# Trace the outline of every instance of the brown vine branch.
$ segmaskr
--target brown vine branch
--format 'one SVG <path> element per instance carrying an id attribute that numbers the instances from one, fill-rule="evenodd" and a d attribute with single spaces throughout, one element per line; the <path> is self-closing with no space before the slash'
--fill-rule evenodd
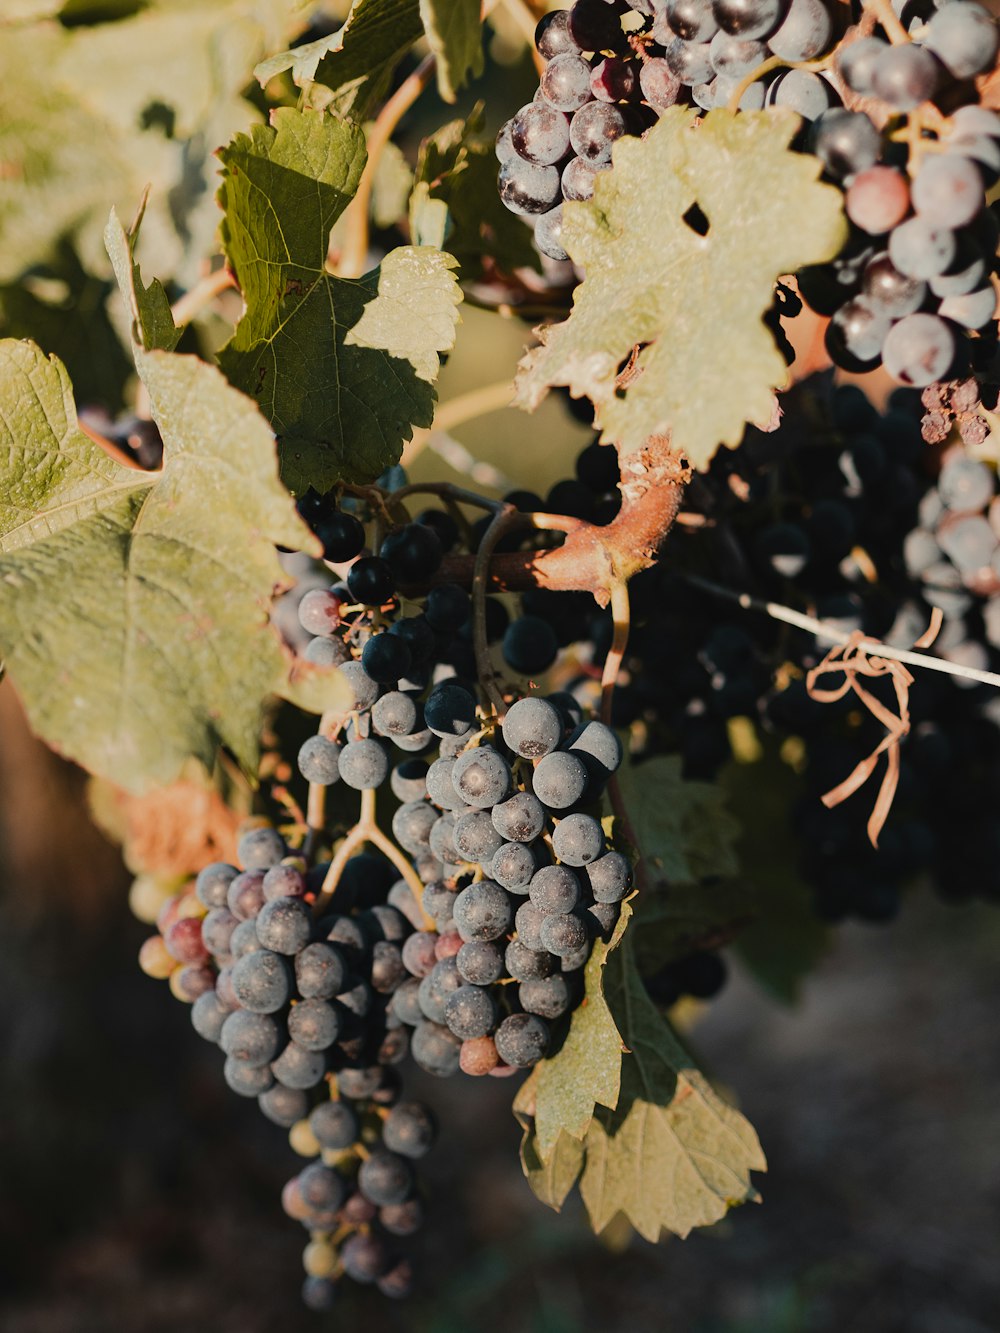
<path id="1" fill-rule="evenodd" d="M 519 516 L 535 526 L 568 529 L 565 542 L 554 549 L 495 553 L 489 560 L 487 587 L 500 591 L 521 591 L 534 587 L 563 591 L 590 591 L 602 606 L 610 603 L 615 586 L 653 564 L 677 516 L 690 471 L 682 456 L 670 447 L 667 437 L 651 437 L 642 451 L 622 458 L 622 508 L 612 522 L 604 527 L 549 515 Z M 436 582 L 458 582 L 469 588 L 474 578 L 476 557 L 459 555 L 447 557 L 436 577 Z"/>

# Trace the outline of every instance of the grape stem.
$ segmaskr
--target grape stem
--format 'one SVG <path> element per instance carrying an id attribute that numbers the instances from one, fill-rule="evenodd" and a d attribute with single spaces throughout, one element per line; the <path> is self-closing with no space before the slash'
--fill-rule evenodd
<path id="1" fill-rule="evenodd" d="M 354 197 L 344 215 L 345 242 L 336 267 L 338 276 L 356 279 L 364 274 L 369 245 L 369 215 L 374 179 L 383 153 L 402 118 L 427 87 L 435 73 L 436 58 L 428 54 L 418 67 L 401 85 L 380 110 L 367 136 L 367 160 Z"/>
<path id="2" fill-rule="evenodd" d="M 863 7 L 873 13 L 892 44 L 898 44 L 910 41 L 908 32 L 892 8 L 891 0 L 863 0 Z"/>
<path id="3" fill-rule="evenodd" d="M 236 285 L 235 277 L 227 267 L 220 267 L 206 275 L 172 305 L 171 316 L 175 325 L 180 327 L 191 322 L 197 314 L 214 300 L 222 292 Z"/>
<path id="4" fill-rule="evenodd" d="M 497 545 L 506 533 L 519 527 L 561 531 L 570 535 L 589 525 L 576 517 L 541 512 L 525 513 L 508 504 L 497 504 L 491 521 L 476 553 L 472 579 L 473 611 L 473 640 L 478 678 L 499 719 L 505 715 L 506 703 L 496 684 L 497 677 L 491 663 L 486 623 L 485 600 L 490 573 L 490 562 Z"/>
<path id="5" fill-rule="evenodd" d="M 309 783 L 306 816 L 306 836 L 303 846 L 302 853 L 307 862 L 311 862 L 324 827 L 326 814 L 326 786 L 316 783 Z"/>
<path id="6" fill-rule="evenodd" d="M 450 399 L 439 405 L 430 429 L 415 431 L 413 438 L 404 448 L 400 462 L 404 468 L 409 467 L 437 433 L 446 434 L 457 427 L 511 405 L 513 394 L 513 386 L 510 380 L 505 380 L 485 385 Z"/>
<path id="7" fill-rule="evenodd" d="M 715 596 L 734 602 L 744 609 L 760 612 L 774 619 L 811 633 L 821 642 L 847 645 L 851 639 L 851 635 L 838 627 L 779 604 L 764 601 L 722 586 L 695 575 L 685 575 L 687 582 Z M 870 639 L 863 639 L 856 646 L 859 651 L 867 655 L 880 657 L 970 680 L 1000 688 L 1000 674 L 984 671 L 911 650 L 898 648 Z"/>
<path id="8" fill-rule="evenodd" d="M 390 493 L 385 498 L 385 505 L 388 510 L 413 494 L 428 494 L 477 507 L 495 513 L 502 508 L 501 502 L 493 500 L 450 483 L 413 483 L 405 485 Z"/>
<path id="9" fill-rule="evenodd" d="M 491 557 L 498 543 L 507 532 L 517 525 L 522 516 L 513 505 L 503 504 L 496 509 L 476 554 L 472 580 L 473 614 L 473 641 L 477 673 L 480 685 L 499 718 L 503 717 L 506 711 L 505 701 L 496 683 L 496 674 L 491 663 L 486 621 L 486 597 Z"/>
<path id="10" fill-rule="evenodd" d="M 423 916 L 426 930 L 434 929 L 434 923 L 422 907 L 423 886 L 414 868 L 379 827 L 376 820 L 376 789 L 365 789 L 361 795 L 361 807 L 358 820 L 339 846 L 328 869 L 314 907 L 314 914 L 318 916 L 324 912 L 332 900 L 347 863 L 365 843 L 377 847 L 396 868 L 409 887 Z"/>
<path id="11" fill-rule="evenodd" d="M 744 94 L 751 85 L 764 75 L 775 69 L 782 67 L 786 63 L 780 57 L 772 55 L 749 71 L 739 82 L 733 91 L 727 104 L 727 110 L 734 113 L 738 110 L 740 101 Z"/>
<path id="12" fill-rule="evenodd" d="M 605 660 L 601 683 L 601 721 L 606 725 L 611 726 L 614 690 L 627 646 L 630 628 L 630 606 L 627 582 L 619 582 L 614 585 L 611 592 L 611 608 L 613 616 L 614 632 L 612 644 Z"/>

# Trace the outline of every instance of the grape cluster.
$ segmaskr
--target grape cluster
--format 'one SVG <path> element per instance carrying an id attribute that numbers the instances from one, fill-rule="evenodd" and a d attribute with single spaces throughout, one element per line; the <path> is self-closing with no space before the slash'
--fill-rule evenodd
<path id="1" fill-rule="evenodd" d="M 300 1154 L 316 1159 L 288 1181 L 281 1196 L 285 1212 L 310 1232 L 302 1259 L 307 1276 L 303 1288 L 304 1304 L 318 1312 L 334 1306 L 336 1280 L 343 1274 L 362 1284 L 374 1283 L 383 1294 L 397 1299 L 409 1295 L 414 1284 L 411 1261 L 396 1251 L 396 1240 L 416 1234 L 424 1220 L 424 1206 L 418 1192 L 412 1163 L 426 1155 L 435 1141 L 437 1129 L 433 1115 L 423 1103 L 397 1101 L 395 1089 L 378 1086 L 362 1072 L 358 1077 L 338 1079 L 335 1096 L 315 1104 L 308 1117 L 292 1127 L 293 1144 Z"/>
<path id="2" fill-rule="evenodd" d="M 610 845 L 600 818 L 603 788 L 622 760 L 621 741 L 568 694 L 530 695 L 508 687 L 513 702 L 500 715 L 478 703 L 471 596 L 442 573 L 442 562 L 459 545 L 475 551 L 491 518 L 468 525 L 441 509 L 399 524 L 391 494 L 377 499 L 306 493 L 298 508 L 320 541 L 324 557 L 276 607 L 275 622 L 305 662 L 337 668 L 349 696 L 295 751 L 299 779 L 329 800 L 331 828 L 362 792 L 362 818 L 341 844 L 324 829 L 296 827 L 291 846 L 273 825 L 252 826 L 239 841 L 237 864 L 212 863 L 158 914 L 159 933 L 142 947 L 140 965 L 190 1003 L 195 1030 L 223 1049 L 227 1084 L 287 1130 L 294 1150 L 317 1159 L 285 1186 L 284 1208 L 307 1228 L 305 1303 L 328 1309 L 341 1274 L 402 1296 L 412 1283 L 410 1261 L 396 1252 L 395 1240 L 418 1229 L 423 1211 L 410 1164 L 430 1147 L 434 1124 L 426 1108 L 403 1101 L 399 1066 L 408 1058 L 433 1075 L 507 1073 L 536 1064 L 583 995 L 582 971 L 597 938 L 609 938 L 632 882 L 631 863 Z M 487 635 L 511 671 L 532 677 L 552 667 L 563 641 L 544 617 L 487 597 L 482 608 Z M 582 466 L 589 483 L 561 483 L 548 499 L 566 512 L 614 508 L 614 452 L 604 449 Z M 392 818 L 374 837 L 381 855 L 360 853 L 372 836 L 375 799 Z M 541 498 L 520 492 L 510 503 L 540 509 Z"/>
<path id="3" fill-rule="evenodd" d="M 995 470 L 952 445 L 931 449 L 921 438 L 921 402 L 912 390 L 898 389 L 881 413 L 853 386 L 830 391 L 821 381 L 786 395 L 783 425 L 771 434 L 750 429 L 739 452 L 721 452 L 688 486 L 685 505 L 698 520 L 673 534 L 671 567 L 650 570 L 631 579 L 632 631 L 614 699 L 614 724 L 632 729 L 634 758 L 679 751 L 687 777 L 712 780 L 733 757 L 732 738 L 747 718 L 763 742 L 795 759 L 797 788 L 788 831 L 820 917 L 887 921 L 898 912 L 906 884 L 929 870 L 936 891 L 947 901 L 978 897 L 1000 902 L 995 822 L 990 797 L 1000 776 L 1000 707 L 990 686 L 920 670 L 908 697 L 912 729 L 902 743 L 900 781 L 891 815 L 874 850 L 864 827 L 875 791 L 869 786 L 843 806 L 827 810 L 820 800 L 874 750 L 885 729 L 851 699 L 821 704 L 808 697 L 804 676 L 827 652 L 812 636 L 708 595 L 692 577 L 782 604 L 904 648 L 912 645 L 938 607 L 945 618 L 932 652 L 955 663 L 993 671 L 1000 667 L 1000 507 Z M 572 594 L 533 590 L 522 602 L 551 623 L 579 673 L 564 684 L 579 701 L 590 699 L 612 635 L 609 615 Z M 716 963 L 701 955 L 671 964 L 649 984 L 664 1003 L 710 984 Z M 888 684 L 868 684 L 891 710 L 896 704 Z"/>
<path id="4" fill-rule="evenodd" d="M 401 667 L 425 679 L 430 668 L 426 651 L 438 657 L 447 650 L 434 636 L 445 628 L 436 612 L 447 605 L 452 632 L 465 624 L 470 599 L 453 584 L 433 588 L 419 617 L 398 617 L 385 633 L 368 636 L 358 660 L 348 657 L 341 590 L 310 590 L 299 605 L 300 622 L 318 633 L 305 654 L 316 661 L 318 645 L 329 644 L 354 690 L 346 743 L 321 735 L 309 738 L 298 753 L 298 769 L 309 782 L 330 785 L 339 780 L 362 790 L 388 784 L 400 804 L 392 819 L 393 838 L 410 857 L 424 886 L 419 904 L 405 884 L 396 885 L 393 900 L 418 930 L 402 948 L 407 977 L 392 999 L 392 1015 L 413 1029 L 412 1052 L 415 1062 L 432 1074 L 484 1074 L 499 1066 L 528 1067 L 543 1056 L 550 1042 L 548 1023 L 571 1011 L 581 996 L 580 973 L 595 938 L 613 929 L 620 902 L 632 885 L 629 861 L 608 847 L 597 805 L 605 783 L 622 761 L 621 745 L 612 729 L 586 718 L 573 697 L 523 697 L 512 704 L 498 728 L 483 721 L 474 692 L 455 675 L 443 675 L 421 699 L 421 685 L 396 677 Z M 526 613 L 512 620 L 501 610 L 503 653 L 508 664 L 527 673 L 545 670 L 556 656 L 559 641 L 546 619 Z M 373 654 L 384 642 L 414 645 L 419 624 L 428 648 L 417 659 Z M 391 764 L 390 745 L 422 755 L 438 752 L 429 764 L 418 758 Z M 361 558 L 347 576 L 351 595 L 359 595 L 354 571 L 373 558 Z"/>
<path id="5" fill-rule="evenodd" d="M 500 198 L 514 212 L 534 219 L 537 249 L 552 259 L 567 259 L 561 240 L 562 201 L 591 198 L 596 173 L 610 165 L 613 143 L 623 135 L 640 134 L 665 108 L 681 101 L 706 109 L 737 103 L 740 109 L 789 107 L 806 121 L 795 144 L 821 158 L 827 178 L 842 188 L 851 229 L 848 241 L 834 262 L 802 270 L 798 285 L 809 306 L 830 319 L 826 344 L 834 362 L 857 373 L 882 365 L 902 384 L 921 387 L 965 373 L 973 343 L 994 325 L 997 304 L 993 280 L 1000 227 L 985 195 L 1000 177 L 1000 117 L 977 103 L 972 79 L 994 68 L 1000 40 L 996 19 L 974 0 L 947 0 L 929 13 L 912 3 L 900 6 L 912 40 L 891 43 L 881 32 L 843 42 L 837 9 L 821 0 L 634 0 L 634 4 L 580 0 L 572 8 L 548 13 L 537 27 L 536 44 L 546 63 L 536 98 L 504 124 L 497 139 Z M 847 109 L 840 93 L 845 87 L 849 99 L 872 99 L 879 111 Z M 947 96 L 950 114 L 925 109 Z M 904 117 L 913 122 L 906 137 L 897 132 Z M 797 67 L 820 59 L 819 70 Z"/>
<path id="6" fill-rule="evenodd" d="M 676 100 L 680 84 L 661 59 L 645 63 L 630 45 L 623 14 L 641 22 L 643 5 L 638 2 L 629 8 L 596 0 L 578 0 L 570 9 L 552 11 L 539 22 L 535 37 L 537 50 L 546 62 L 536 97 L 503 125 L 496 140 L 500 196 L 506 207 L 518 215 L 535 218 L 535 242 L 542 254 L 559 261 L 568 257 L 561 243 L 562 201 L 590 199 L 596 173 L 610 164 L 613 142 L 627 134 L 638 134 L 655 119 L 655 107 L 670 105 Z"/>
<path id="7" fill-rule="evenodd" d="M 415 856 L 429 852 L 444 862 L 444 875 L 425 886 L 421 906 L 436 928 L 411 936 L 402 957 L 410 977 L 393 996 L 392 1013 L 413 1029 L 412 1050 L 415 1062 L 436 1075 L 489 1073 L 500 1065 L 527 1068 L 543 1057 L 550 1044 L 549 1024 L 574 1008 L 582 996 L 581 973 L 596 936 L 609 936 L 632 880 L 627 858 L 609 848 L 601 822 L 584 807 L 592 807 L 623 757 L 616 733 L 597 721 L 583 722 L 572 699 L 525 697 L 512 704 L 492 742 L 466 743 L 475 717 L 475 700 L 459 686 L 445 683 L 430 694 L 424 712 L 442 732 L 442 754 L 427 771 L 421 796 L 401 806 L 392 823 L 397 840 Z"/>
<path id="8" fill-rule="evenodd" d="M 285 1210 L 311 1232 L 304 1256 L 307 1277 L 302 1295 L 311 1308 L 328 1308 L 334 1281 L 342 1272 L 359 1281 L 376 1281 L 388 1295 L 405 1295 L 411 1283 L 410 1262 L 394 1254 L 384 1238 L 410 1235 L 420 1225 L 422 1210 L 409 1160 L 424 1155 L 434 1140 L 432 1113 L 419 1104 L 399 1102 L 401 1083 L 396 1068 L 408 1053 L 408 1034 L 391 1013 L 390 998 L 405 976 L 401 952 L 413 928 L 402 913 L 384 901 L 395 879 L 391 866 L 371 856 L 354 857 L 337 887 L 338 912 L 322 913 L 322 883 L 329 865 L 308 869 L 272 827 L 262 825 L 246 832 L 239 843 L 240 867 L 222 862 L 206 866 L 191 885 L 163 905 L 157 921 L 159 933 L 143 943 L 139 965 L 150 976 L 168 978 L 174 995 L 191 1004 L 191 1022 L 198 1034 L 222 1048 L 226 1084 L 239 1095 L 254 1098 L 267 1119 L 290 1130 L 291 1145 L 302 1155 L 323 1157 L 288 1184 L 284 1196 Z"/>
<path id="9" fill-rule="evenodd" d="M 889 122 L 881 132 L 866 111 L 824 110 L 814 119 L 807 146 L 822 159 L 828 176 L 842 186 L 852 235 L 834 264 L 805 270 L 799 277 L 800 292 L 814 309 L 831 317 L 826 343 L 834 362 L 853 371 L 870 370 L 881 363 L 899 383 L 922 387 L 953 376 L 969 358 L 968 335 L 990 328 L 997 310 L 992 278 L 1000 230 L 994 212 L 986 206 L 986 192 L 1000 176 L 1000 117 L 972 102 L 958 107 L 948 118 L 935 111 L 933 138 L 921 110 L 937 96 L 994 67 L 1000 38 L 995 21 L 985 8 L 968 0 L 948 0 L 926 22 L 914 17 L 911 41 L 892 44 L 877 34 L 848 43 L 837 52 L 836 71 L 850 92 L 881 104 Z M 902 116 L 914 119 L 907 144 L 895 131 Z"/>

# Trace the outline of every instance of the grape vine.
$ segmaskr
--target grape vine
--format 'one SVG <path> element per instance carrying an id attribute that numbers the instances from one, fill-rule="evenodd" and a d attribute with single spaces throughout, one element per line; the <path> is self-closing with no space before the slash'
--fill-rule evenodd
<path id="1" fill-rule="evenodd" d="M 691 1006 L 722 991 L 734 956 L 769 984 L 753 935 L 794 918 L 808 940 L 782 972 L 805 971 L 833 923 L 891 921 L 919 877 L 949 901 L 1000 900 L 994 791 L 1000 763 L 1000 523 L 997 342 L 1000 27 L 974 0 L 579 0 L 563 9 L 535 0 L 357 0 L 343 7 L 284 3 L 251 20 L 230 0 L 175 26 L 162 0 L 126 15 L 53 1 L 0 20 L 0 111 L 4 110 L 0 253 L 0 648 L 34 730 L 156 827 L 158 795 L 192 783 L 241 830 L 222 860 L 202 853 L 165 873 L 156 837 L 124 832 L 135 915 L 151 927 L 138 963 L 189 1008 L 195 1033 L 219 1048 L 222 1079 L 282 1131 L 304 1164 L 286 1182 L 280 1206 L 305 1229 L 303 1302 L 329 1311 L 344 1277 L 398 1299 L 414 1288 L 427 1203 L 416 1169 L 439 1135 L 434 1109 L 410 1095 L 409 1065 L 435 1077 L 511 1077 L 527 1182 L 554 1209 L 577 1187 L 596 1233 L 624 1223 L 650 1241 L 712 1223 L 752 1199 L 765 1162 L 754 1128 L 707 1080 L 677 1034 Z M 757 805 L 762 789 L 787 791 L 787 828 L 768 811 L 766 856 L 783 856 L 801 893 L 793 904 L 768 902 Z M 156 43 L 161 67 L 138 88 L 128 72 L 138 45 Z M 486 100 L 445 124 L 441 107 L 471 82 Z M 43 100 L 23 72 L 41 59 L 49 80 Z M 79 149 L 59 128 L 79 103 Z M 475 432 L 495 415 L 503 424 L 478 452 Z M 82 97 L 112 81 L 111 60 L 122 98 Z"/>

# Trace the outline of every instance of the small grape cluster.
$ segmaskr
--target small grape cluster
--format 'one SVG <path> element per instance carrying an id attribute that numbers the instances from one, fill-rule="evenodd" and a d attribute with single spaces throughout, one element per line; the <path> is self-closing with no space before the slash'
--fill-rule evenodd
<path id="1" fill-rule="evenodd" d="M 433 1114 L 423 1103 L 395 1101 L 395 1089 L 379 1086 L 363 1071 L 354 1076 L 347 1070 L 331 1086 L 336 1095 L 315 1105 L 308 1118 L 292 1127 L 293 1145 L 301 1155 L 318 1158 L 288 1181 L 281 1196 L 285 1212 L 308 1230 L 311 1236 L 302 1256 L 306 1275 L 302 1299 L 311 1310 L 329 1310 L 335 1302 L 335 1283 L 342 1274 L 362 1284 L 375 1283 L 382 1294 L 396 1298 L 408 1296 L 414 1284 L 411 1260 L 395 1252 L 395 1240 L 416 1234 L 424 1220 L 424 1207 L 417 1189 L 412 1163 L 426 1155 L 435 1142 L 437 1127 Z"/>
<path id="2" fill-rule="evenodd" d="M 562 261 L 568 257 L 561 243 L 562 200 L 584 200 L 592 197 L 595 174 L 610 163 L 613 143 L 625 134 L 638 134 L 656 118 L 642 99 L 654 105 L 674 102 L 680 84 L 667 70 L 666 82 L 631 49 L 622 20 L 623 11 L 638 19 L 643 5 L 617 6 L 598 0 L 578 0 L 570 9 L 553 11 L 541 18 L 535 33 L 536 48 L 546 63 L 535 100 L 520 109 L 500 130 L 496 143 L 500 196 L 506 207 L 518 215 L 535 218 L 535 243 L 547 257 Z"/>
<path id="3" fill-rule="evenodd" d="M 491 743 L 478 734 L 478 744 L 465 743 L 475 725 L 475 699 L 459 685 L 445 683 L 430 694 L 424 709 L 431 726 L 442 731 L 442 755 L 428 768 L 422 796 L 401 806 L 392 822 L 396 840 L 416 857 L 429 852 L 444 864 L 444 877 L 425 885 L 421 906 L 436 928 L 412 935 L 403 948 L 403 961 L 411 976 L 394 994 L 391 1009 L 402 1022 L 414 1027 L 412 1050 L 415 1061 L 430 1072 L 444 1077 L 459 1070 L 481 1076 L 503 1065 L 523 1069 L 543 1058 L 550 1043 L 549 1023 L 572 1010 L 582 997 L 581 975 L 596 936 L 609 936 L 631 883 L 630 861 L 609 847 L 600 820 L 582 808 L 595 802 L 622 759 L 621 745 L 613 730 L 596 721 L 583 722 L 573 699 L 525 697 L 512 704 Z"/>
<path id="4" fill-rule="evenodd" d="M 422 1210 L 409 1160 L 424 1155 L 434 1140 L 432 1113 L 417 1103 L 399 1103 L 401 1084 L 396 1068 L 410 1047 L 406 1031 L 390 1011 L 390 997 L 406 976 L 401 950 L 413 928 L 402 913 L 383 901 L 395 878 L 390 865 L 370 856 L 356 856 L 338 886 L 338 913 L 317 914 L 328 863 L 308 871 L 274 828 L 260 825 L 241 837 L 238 853 L 243 868 L 223 862 L 207 865 L 187 889 L 163 904 L 157 922 L 160 931 L 141 946 L 140 966 L 150 976 L 168 978 L 174 995 L 190 1004 L 194 1030 L 224 1051 L 224 1080 L 237 1095 L 255 1098 L 267 1119 L 290 1130 L 291 1145 L 301 1154 L 324 1157 L 289 1183 L 284 1198 L 286 1210 L 310 1230 L 303 1297 L 311 1308 L 329 1308 L 335 1278 L 343 1273 L 365 1283 L 375 1281 L 389 1295 L 404 1296 L 413 1281 L 409 1261 L 392 1253 L 383 1236 L 409 1236 L 420 1225 Z"/>
<path id="5" fill-rule="evenodd" d="M 828 175 L 845 189 L 845 209 L 853 229 L 845 249 L 831 265 L 807 269 L 799 277 L 800 292 L 815 310 L 832 317 L 827 334 L 827 348 L 836 363 L 857 373 L 883 365 L 901 383 L 921 387 L 955 375 L 968 359 L 968 334 L 988 329 L 996 315 L 996 297 L 992 278 L 1000 229 L 994 212 L 986 206 L 986 192 L 1000 176 L 1000 117 L 974 103 L 960 106 L 947 118 L 934 110 L 933 138 L 922 110 L 938 95 L 994 67 L 1000 38 L 994 18 L 982 6 L 962 0 L 948 0 L 927 21 L 913 19 L 911 41 L 892 44 L 876 34 L 848 43 L 836 55 L 837 72 L 851 93 L 881 103 L 890 120 L 881 133 L 866 111 L 824 110 L 814 121 L 808 146 L 822 159 Z M 904 115 L 914 122 L 907 144 L 893 131 Z"/>

